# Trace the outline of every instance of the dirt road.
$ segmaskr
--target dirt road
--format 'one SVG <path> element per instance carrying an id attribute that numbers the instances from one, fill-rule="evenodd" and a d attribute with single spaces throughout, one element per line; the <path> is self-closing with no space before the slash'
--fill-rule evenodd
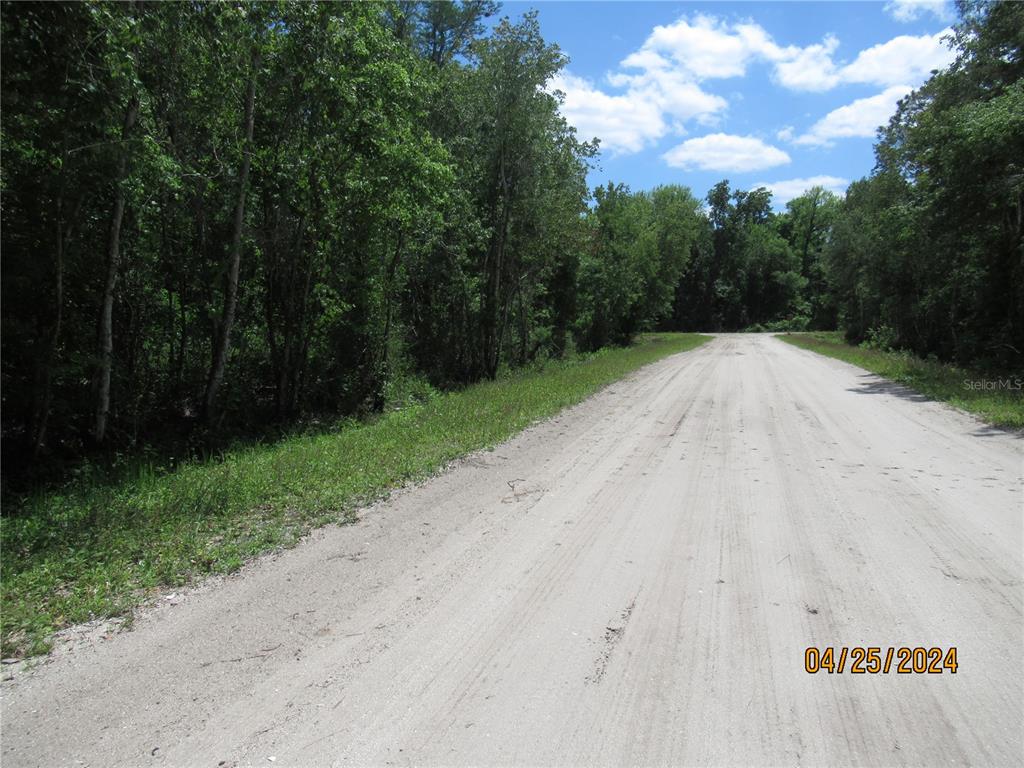
<path id="1" fill-rule="evenodd" d="M 365 512 L 359 524 L 319 532 L 294 550 L 261 561 L 238 576 L 170 601 L 140 618 L 134 630 L 77 643 L 34 672 L 19 671 L 4 686 L 2 747 L 4 768 L 33 765 L 612 765 L 1019 764 L 1024 758 L 1024 589 L 1022 585 L 1024 441 L 880 381 L 863 371 L 763 336 L 721 336 L 699 349 L 652 365 L 557 418 Z M 803 669 L 806 646 L 957 646 L 959 669 L 956 675 L 810 675 Z"/>

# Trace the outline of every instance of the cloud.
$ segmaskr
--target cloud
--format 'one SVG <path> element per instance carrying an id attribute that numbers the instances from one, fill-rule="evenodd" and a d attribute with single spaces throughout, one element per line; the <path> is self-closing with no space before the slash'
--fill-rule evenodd
<path id="1" fill-rule="evenodd" d="M 744 76 L 749 64 L 761 60 L 772 66 L 772 76 L 777 83 L 791 90 L 824 92 L 842 83 L 868 83 L 885 86 L 906 82 L 922 82 L 931 71 L 948 65 L 954 57 L 941 38 L 948 33 L 948 28 L 934 35 L 909 36 L 904 35 L 862 51 L 851 64 L 840 65 L 833 60 L 840 43 L 834 35 L 826 35 L 821 42 L 806 46 L 780 45 L 760 26 L 753 22 L 730 24 L 711 16 L 700 14 L 690 19 L 684 17 L 669 25 L 655 27 L 640 49 L 622 62 L 623 67 L 665 67 L 670 64 L 696 81 Z"/>
<path id="2" fill-rule="evenodd" d="M 576 127 L 581 138 L 599 137 L 603 147 L 613 154 L 636 153 L 673 130 L 683 133 L 685 121 L 695 119 L 701 122 L 711 121 L 717 113 L 725 109 L 728 103 L 720 97 L 706 93 L 696 84 L 685 79 L 680 73 L 667 69 L 650 69 L 641 74 L 611 76 L 611 85 L 624 88 L 624 93 L 616 95 L 606 93 L 587 80 L 566 72 L 554 77 L 551 89 L 562 91 L 566 97 L 561 109 L 568 122 Z"/>
<path id="3" fill-rule="evenodd" d="M 838 82 L 831 58 L 839 44 L 839 40 L 829 34 L 821 43 L 808 46 L 781 46 L 758 24 L 751 22 L 729 24 L 712 16 L 699 14 L 690 19 L 682 18 L 671 24 L 656 26 L 639 50 L 621 62 L 625 67 L 647 67 L 653 59 L 669 63 L 696 81 L 744 76 L 750 62 L 761 60 L 774 64 L 774 78 L 786 88 L 805 90 L 827 90 Z"/>
<path id="4" fill-rule="evenodd" d="M 791 126 L 786 126 L 776 132 L 776 138 L 781 141 L 791 141 L 795 135 L 795 129 Z"/>
<path id="5" fill-rule="evenodd" d="M 792 90 L 815 91 L 829 90 L 839 83 L 840 77 L 833 62 L 832 57 L 839 45 L 839 40 L 829 34 L 821 44 L 816 44 L 801 48 L 788 48 L 775 62 L 775 79 L 782 85 Z"/>
<path id="6" fill-rule="evenodd" d="M 654 104 L 664 112 L 680 121 L 707 118 L 725 109 L 727 105 L 725 99 L 705 92 L 695 83 L 689 80 L 680 72 L 673 70 L 649 69 L 638 75 L 620 74 L 609 76 L 609 82 L 613 85 L 628 88 L 627 93 L 634 97 Z"/>
<path id="7" fill-rule="evenodd" d="M 797 178 L 772 182 L 760 182 L 751 186 L 751 188 L 763 187 L 769 189 L 773 196 L 773 204 L 780 207 L 814 187 L 819 186 L 842 196 L 850 182 L 847 179 L 828 175 L 819 175 L 806 178 Z"/>
<path id="8" fill-rule="evenodd" d="M 909 85 L 895 85 L 874 96 L 855 100 L 850 104 L 837 108 L 815 123 L 808 132 L 794 140 L 795 144 L 806 145 L 831 146 L 834 139 L 856 137 L 873 137 L 878 127 L 887 124 L 890 117 L 895 111 L 898 101 L 913 90 Z"/>
<path id="9" fill-rule="evenodd" d="M 887 88 L 921 84 L 932 70 L 946 66 L 954 57 L 942 40 L 948 29 L 934 35 L 903 35 L 861 51 L 851 63 L 835 62 L 840 40 L 828 34 L 820 42 L 805 46 L 780 45 L 760 25 L 751 21 L 732 23 L 704 13 L 654 27 L 640 48 L 624 58 L 601 85 L 566 71 L 554 79 L 551 87 L 566 94 L 562 112 L 583 138 L 600 137 L 604 149 L 614 155 L 637 153 L 670 134 L 686 135 L 688 124 L 715 126 L 729 107 L 726 99 L 704 89 L 704 81 L 744 76 L 752 62 L 767 64 L 776 83 L 789 90 L 822 92 L 846 83 L 867 84 Z M 882 95 L 854 103 L 870 111 L 859 120 L 871 123 L 868 134 L 846 107 L 824 117 L 814 128 L 795 140 L 799 144 L 829 144 L 834 137 L 870 135 L 889 115 L 876 115 L 885 100 Z M 790 142 L 796 132 L 783 130 L 777 137 Z"/>
<path id="10" fill-rule="evenodd" d="M 765 169 L 790 163 L 790 158 L 787 153 L 754 137 L 730 135 L 722 133 L 715 133 L 685 141 L 665 153 L 662 157 L 669 166 L 684 169 L 694 169 L 733 172 L 745 172 Z"/>
<path id="11" fill-rule="evenodd" d="M 924 15 L 930 13 L 939 19 L 947 22 L 952 20 L 953 15 L 950 11 L 948 0 L 891 0 L 884 8 L 895 20 L 902 22 L 911 22 Z"/>
<path id="12" fill-rule="evenodd" d="M 853 62 L 839 69 L 836 76 L 843 82 L 886 86 L 886 90 L 875 96 L 860 99 L 834 110 L 819 120 L 804 134 L 793 140 L 798 145 L 830 146 L 835 139 L 853 137 L 873 137 L 878 127 L 887 124 L 900 99 L 912 90 L 912 85 L 924 82 L 933 70 L 945 68 L 953 61 L 954 54 L 942 39 L 951 31 L 947 28 L 933 35 L 909 36 L 903 35 L 861 51 Z"/>
<path id="13" fill-rule="evenodd" d="M 692 23 L 683 18 L 672 24 L 656 26 L 648 37 L 640 51 L 624 60 L 623 66 L 646 66 L 645 60 L 653 55 L 663 60 L 663 55 L 671 58 L 679 69 L 698 79 L 723 78 L 739 76 L 745 73 L 746 60 L 752 55 L 742 39 L 730 33 L 727 26 L 713 17 L 701 14 L 694 17 Z"/>
<path id="14" fill-rule="evenodd" d="M 669 130 L 656 105 L 629 95 L 609 95 L 597 89 L 587 80 L 565 72 L 553 77 L 549 89 L 562 91 L 565 97 L 560 111 L 571 125 L 575 126 L 581 138 L 587 140 L 596 137 L 600 139 L 603 147 L 614 154 L 638 152 L 649 143 L 665 134 Z"/>
<path id="15" fill-rule="evenodd" d="M 841 69 L 840 76 L 843 81 L 854 83 L 866 83 L 884 86 L 890 86 L 906 82 L 921 83 L 929 77 L 932 70 L 943 69 L 953 61 L 955 54 L 942 39 L 952 31 L 947 28 L 934 35 L 909 36 L 903 35 L 861 51 L 853 62 Z"/>

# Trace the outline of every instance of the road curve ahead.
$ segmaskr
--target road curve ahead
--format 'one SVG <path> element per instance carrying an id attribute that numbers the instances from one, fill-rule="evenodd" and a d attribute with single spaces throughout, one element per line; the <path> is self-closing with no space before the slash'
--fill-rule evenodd
<path id="1" fill-rule="evenodd" d="M 1024 760 L 1024 638 L 1022 556 L 1024 440 L 882 382 L 861 370 L 760 335 L 729 335 L 644 369 L 556 418 L 366 512 L 357 525 L 320 531 L 298 547 L 143 615 L 134 630 L 78 643 L 41 667 L 4 683 L 3 765 L 13 766 L 287 765 L 1014 765 Z M 807 646 L 957 647 L 957 674 L 807 674 L 804 663 Z"/>

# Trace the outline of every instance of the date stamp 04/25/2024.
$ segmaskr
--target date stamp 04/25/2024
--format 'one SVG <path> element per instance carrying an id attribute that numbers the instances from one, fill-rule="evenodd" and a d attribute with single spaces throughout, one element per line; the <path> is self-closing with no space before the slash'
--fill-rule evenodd
<path id="1" fill-rule="evenodd" d="M 956 646 L 946 649 L 939 647 L 879 647 L 863 646 L 815 647 L 805 648 L 805 672 L 812 674 L 822 672 L 833 674 L 888 674 L 892 672 L 899 674 L 956 674 L 958 667 Z"/>

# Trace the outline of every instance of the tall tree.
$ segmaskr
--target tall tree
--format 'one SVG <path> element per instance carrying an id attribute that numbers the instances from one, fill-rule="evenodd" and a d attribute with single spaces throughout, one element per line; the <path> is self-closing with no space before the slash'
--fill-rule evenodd
<path id="1" fill-rule="evenodd" d="M 256 87 L 261 58 L 258 48 L 254 46 L 250 56 L 249 72 L 244 99 L 243 131 L 244 135 L 241 165 L 238 174 L 238 188 L 233 217 L 230 251 L 224 289 L 223 310 L 219 321 L 216 325 L 211 366 L 203 401 L 204 415 L 208 422 L 214 419 L 217 394 L 224 377 L 225 367 L 230 348 L 230 338 L 235 319 L 239 286 L 239 275 L 243 246 L 243 230 L 245 223 L 245 211 L 253 149 L 254 114 Z"/>
<path id="2" fill-rule="evenodd" d="M 121 231 L 125 206 L 126 193 L 124 188 L 129 152 L 127 145 L 138 116 L 139 97 L 136 93 L 128 96 L 120 138 L 121 144 L 114 182 L 114 201 L 110 221 L 106 253 L 106 274 L 101 303 L 99 330 L 99 360 L 96 378 L 96 409 L 93 436 L 97 443 L 102 443 L 105 437 L 110 406 L 110 387 L 113 358 L 113 303 L 121 256 Z"/>

